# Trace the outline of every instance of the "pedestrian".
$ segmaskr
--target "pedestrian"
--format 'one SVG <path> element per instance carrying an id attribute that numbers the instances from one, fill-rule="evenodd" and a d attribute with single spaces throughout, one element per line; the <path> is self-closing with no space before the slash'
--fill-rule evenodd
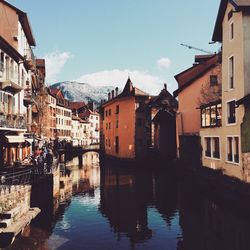
<path id="1" fill-rule="evenodd" d="M 51 173 L 53 162 L 53 156 L 52 151 L 53 150 L 49 149 L 47 154 L 46 155 L 46 163 L 47 167 L 46 165 L 47 169 L 47 173 Z"/>
<path id="2" fill-rule="evenodd" d="M 38 163 L 38 167 L 39 171 L 40 174 L 44 174 L 44 164 L 45 162 L 43 154 L 44 154 L 43 150 L 41 149 L 40 148 L 40 153 L 37 159 Z"/>

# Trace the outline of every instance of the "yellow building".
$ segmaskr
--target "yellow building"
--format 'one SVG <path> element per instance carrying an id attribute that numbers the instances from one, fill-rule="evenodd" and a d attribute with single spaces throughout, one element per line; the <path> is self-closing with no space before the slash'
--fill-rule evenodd
<path id="1" fill-rule="evenodd" d="M 249 155 L 250 149 L 249 145 L 250 139 L 248 130 L 250 130 L 249 121 L 247 125 L 247 108 L 249 101 L 246 97 L 250 92 L 250 72 L 248 68 L 250 65 L 250 14 L 247 10 L 250 6 L 250 1 L 239 1 L 241 0 L 227 1 L 222 0 L 220 5 L 213 36 L 213 41 L 222 43 L 222 112 L 221 127 L 217 128 L 207 128 L 200 131 L 203 153 L 202 157 L 203 165 L 215 169 L 222 169 L 225 174 L 246 180 L 248 176 L 248 169 L 250 165 L 247 161 Z M 204 123 L 207 117 L 203 115 L 202 120 Z"/>
<path id="2" fill-rule="evenodd" d="M 101 137 L 101 146 L 104 151 L 105 155 L 123 159 L 138 159 L 146 157 L 147 145 L 147 129 L 150 129 L 146 122 L 145 103 L 149 96 L 144 92 L 133 86 L 132 82 L 129 78 L 121 94 L 118 94 L 118 88 L 110 93 L 109 92 L 108 101 L 102 105 L 102 112 L 100 121 Z"/>

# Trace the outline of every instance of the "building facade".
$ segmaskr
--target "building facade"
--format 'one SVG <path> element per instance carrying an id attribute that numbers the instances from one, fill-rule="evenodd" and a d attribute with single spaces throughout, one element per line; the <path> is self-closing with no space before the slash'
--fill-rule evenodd
<path id="1" fill-rule="evenodd" d="M 249 155 L 250 150 L 249 145 L 250 140 L 249 133 L 248 110 L 249 102 L 246 97 L 250 94 L 249 79 L 250 81 L 250 72 L 248 68 L 250 64 L 250 45 L 249 41 L 250 29 L 250 15 L 248 10 L 250 6 L 250 1 L 233 1 L 221 1 L 213 35 L 213 41 L 222 43 L 222 110 L 221 127 L 209 130 L 205 132 L 201 130 L 203 150 L 203 164 L 208 167 L 216 169 L 221 169 L 225 174 L 249 181 L 248 173 L 250 168 Z"/>
<path id="2" fill-rule="evenodd" d="M 27 14 L 5 1 L 0 1 L 0 84 L 0 139 L 0 167 L 12 165 L 16 162 L 20 161 L 31 152 L 29 141 L 24 136 L 24 132 L 30 129 L 31 121 L 31 103 L 25 103 L 24 98 L 26 89 L 32 87 L 32 69 L 34 62 L 32 47 L 36 45 L 35 40 L 32 33 Z"/>
<path id="3" fill-rule="evenodd" d="M 200 132 L 202 126 L 203 129 L 217 126 L 221 126 L 221 122 L 215 123 L 214 115 L 219 120 L 221 120 L 221 64 L 221 54 L 196 56 L 194 65 L 191 67 L 175 76 L 175 78 L 178 84 L 178 89 L 174 92 L 174 96 L 179 98 L 178 99 L 177 125 L 177 147 L 179 152 L 179 156 L 184 160 L 192 162 L 195 165 L 200 165 L 202 152 Z M 203 111 L 207 111 L 207 115 L 210 115 L 209 105 L 218 104 L 213 111 L 212 118 L 213 122 L 209 121 L 202 125 L 201 109 L 199 108 L 204 107 Z"/>
<path id="4" fill-rule="evenodd" d="M 101 114 L 101 147 L 105 154 L 105 155 L 117 158 L 134 160 L 135 159 L 141 159 L 145 157 L 147 153 L 147 140 L 146 121 L 147 123 L 145 108 L 146 110 L 146 102 L 149 97 L 146 93 L 134 87 L 130 79 L 129 78 L 121 94 L 118 94 L 118 89 L 109 93 L 107 102 L 103 103 Z"/>
<path id="5" fill-rule="evenodd" d="M 159 155 L 155 155 L 160 157 L 160 159 L 164 158 L 165 159 L 171 160 L 176 158 L 177 154 L 176 137 L 177 139 L 176 128 L 176 112 L 178 108 L 178 103 L 172 95 L 168 92 L 166 83 L 164 87 L 158 96 L 152 97 L 147 105 L 149 111 L 151 127 L 149 138 L 148 144 L 155 150 L 153 151 Z"/>
<path id="6" fill-rule="evenodd" d="M 65 99 L 63 94 L 61 90 L 59 89 L 54 88 L 50 88 L 50 92 L 56 99 L 56 126 L 55 137 L 62 141 L 62 140 L 71 141 L 71 135 L 72 111 L 70 107 L 69 101 Z"/>

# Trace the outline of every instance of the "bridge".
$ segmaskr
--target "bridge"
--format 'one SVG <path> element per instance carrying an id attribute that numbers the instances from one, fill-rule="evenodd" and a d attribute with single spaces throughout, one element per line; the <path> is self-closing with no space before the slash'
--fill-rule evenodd
<path id="1" fill-rule="evenodd" d="M 99 153 L 100 151 L 100 145 L 98 144 L 96 145 L 90 145 L 85 147 L 84 145 L 82 148 L 82 152 L 84 153 L 93 151 Z"/>

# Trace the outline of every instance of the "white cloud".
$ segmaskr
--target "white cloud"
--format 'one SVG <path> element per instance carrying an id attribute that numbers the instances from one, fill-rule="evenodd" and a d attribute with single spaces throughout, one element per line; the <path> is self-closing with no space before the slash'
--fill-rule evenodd
<path id="1" fill-rule="evenodd" d="M 163 80 L 156 76 L 149 74 L 149 73 L 136 70 L 132 70 L 126 69 L 122 70 L 118 69 L 113 69 L 115 70 L 109 70 L 97 72 L 90 74 L 86 74 L 81 76 L 77 79 L 75 81 L 81 82 L 88 83 L 95 86 L 116 86 L 120 87 L 118 88 L 122 90 L 127 80 L 129 75 L 132 82 L 133 82 L 134 86 L 139 88 L 144 91 L 150 94 L 158 94 L 159 92 L 163 87 L 164 80 Z"/>
<path id="2" fill-rule="evenodd" d="M 49 84 L 53 83 L 57 81 L 57 76 L 59 75 L 63 68 L 66 63 L 72 56 L 70 52 L 63 52 L 55 51 L 50 53 L 49 53 L 44 56 L 46 64 L 46 82 Z"/>
<path id="3" fill-rule="evenodd" d="M 157 65 L 159 69 L 169 69 L 171 66 L 171 60 L 169 58 L 165 58 L 163 57 L 158 60 L 157 61 Z"/>

